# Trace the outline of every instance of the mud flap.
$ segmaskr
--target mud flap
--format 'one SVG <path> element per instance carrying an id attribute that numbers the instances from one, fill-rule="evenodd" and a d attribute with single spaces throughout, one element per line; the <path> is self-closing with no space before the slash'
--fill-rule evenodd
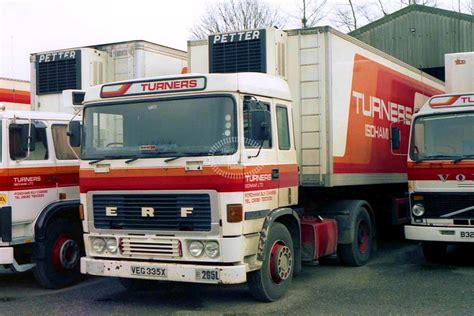
<path id="1" fill-rule="evenodd" d="M 4 242 L 11 242 L 12 238 L 12 209 L 9 205 L 8 207 L 4 207 L 0 208 L 0 232 L 1 240 Z"/>

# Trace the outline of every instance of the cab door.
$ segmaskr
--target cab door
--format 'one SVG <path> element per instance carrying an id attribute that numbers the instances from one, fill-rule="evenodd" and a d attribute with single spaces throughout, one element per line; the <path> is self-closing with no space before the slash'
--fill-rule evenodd
<path id="1" fill-rule="evenodd" d="M 253 97 L 245 96 L 243 103 L 243 139 L 242 162 L 244 166 L 244 219 L 246 223 L 244 226 L 244 234 L 260 231 L 265 217 L 270 211 L 278 208 L 279 167 L 278 164 L 275 121 L 275 108 L 272 99 L 252 96 Z M 256 107 L 270 112 L 271 123 L 269 127 L 269 139 L 262 142 L 252 138 L 251 133 L 251 116 Z M 245 102 L 249 100 L 253 102 Z"/>
<path id="2" fill-rule="evenodd" d="M 278 184 L 278 203 L 280 207 L 295 205 L 299 202 L 297 201 L 298 193 L 298 167 L 295 148 L 293 131 L 291 103 L 280 100 L 274 100 L 275 108 L 275 118 L 276 122 L 275 126 L 277 137 L 275 144 L 277 154 L 278 164 L 279 183 Z"/>
<path id="3" fill-rule="evenodd" d="M 26 120 L 16 119 L 14 123 L 11 119 L 7 128 L 8 135 L 8 169 L 10 185 L 10 196 L 12 211 L 13 235 L 18 237 L 29 233 L 21 229 L 26 229 L 26 226 L 35 220 L 41 211 L 49 204 L 57 200 L 58 196 L 56 169 L 54 156 L 51 149 L 51 132 L 47 122 L 39 120 Z M 22 125 L 27 125 L 31 123 L 35 125 L 36 135 L 34 149 L 28 153 L 21 144 L 21 129 Z"/>

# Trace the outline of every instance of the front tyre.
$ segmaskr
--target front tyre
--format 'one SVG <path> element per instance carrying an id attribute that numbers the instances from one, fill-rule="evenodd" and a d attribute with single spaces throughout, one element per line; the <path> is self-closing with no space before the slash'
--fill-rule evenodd
<path id="1" fill-rule="evenodd" d="M 355 221 L 351 224 L 355 233 L 352 243 L 348 244 L 338 244 L 338 256 L 342 263 L 347 266 L 361 266 L 366 264 L 370 259 L 373 247 L 374 235 L 372 222 L 369 214 L 366 208 L 362 207 L 356 210 Z"/>
<path id="2" fill-rule="evenodd" d="M 46 237 L 44 241 L 39 242 L 35 250 L 35 258 L 36 266 L 34 270 L 35 277 L 39 284 L 45 288 L 52 289 L 56 289 L 66 287 L 75 284 L 81 279 L 80 266 L 80 259 L 84 253 L 84 249 L 80 224 L 68 220 L 60 219 L 49 224 L 46 233 Z"/>
<path id="3" fill-rule="evenodd" d="M 275 223 L 270 228 L 268 238 L 264 247 L 264 261 L 260 270 L 248 273 L 248 286 L 253 297 L 260 301 L 269 302 L 275 301 L 284 295 L 290 286 L 294 270 L 295 261 L 293 243 L 291 236 L 287 228 L 283 224 Z"/>

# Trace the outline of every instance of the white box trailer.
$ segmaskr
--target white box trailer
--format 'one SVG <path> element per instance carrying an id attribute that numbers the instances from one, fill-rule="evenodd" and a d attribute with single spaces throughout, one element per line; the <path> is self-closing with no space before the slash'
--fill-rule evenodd
<path id="1" fill-rule="evenodd" d="M 283 31 L 272 28 L 213 35 L 208 40 L 188 41 L 189 66 L 192 73 L 217 73 L 258 71 L 281 77 L 288 82 L 293 100 L 297 154 L 300 168 L 300 181 L 302 186 L 335 187 L 340 186 L 406 183 L 406 159 L 411 117 L 415 110 L 433 95 L 444 92 L 444 86 L 441 81 L 366 44 L 329 27 Z M 391 128 L 398 128 L 401 134 L 399 149 L 391 149 Z"/>
<path id="2" fill-rule="evenodd" d="M 142 40 L 95 45 L 54 51 L 34 53 L 30 56 L 31 68 L 31 86 L 32 110 L 59 112 L 73 112 L 71 107 L 63 103 L 62 90 L 81 90 L 96 85 L 116 81 L 146 77 L 179 73 L 187 63 L 187 55 L 185 51 L 180 50 Z"/>

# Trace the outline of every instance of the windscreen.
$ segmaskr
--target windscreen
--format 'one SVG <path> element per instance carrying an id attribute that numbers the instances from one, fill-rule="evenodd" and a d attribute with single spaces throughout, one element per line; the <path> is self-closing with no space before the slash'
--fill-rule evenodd
<path id="1" fill-rule="evenodd" d="M 224 155 L 233 153 L 237 150 L 235 142 L 224 142 L 224 145 L 219 146 L 219 151 L 212 150 L 213 146 L 226 139 L 237 136 L 236 111 L 234 100 L 229 96 L 212 96 L 208 97 L 201 97 L 159 100 L 86 106 L 84 114 L 84 145 L 82 149 L 82 159 L 114 159 L 133 157 L 161 157 L 181 155 L 208 155 L 211 151 L 213 155 L 220 154 Z"/>
<path id="2" fill-rule="evenodd" d="M 460 113 L 456 114 L 441 114 L 419 117 L 414 122 L 410 152 L 410 157 L 414 160 L 427 160 L 456 159 L 465 156 L 474 155 L 474 113 Z"/>

